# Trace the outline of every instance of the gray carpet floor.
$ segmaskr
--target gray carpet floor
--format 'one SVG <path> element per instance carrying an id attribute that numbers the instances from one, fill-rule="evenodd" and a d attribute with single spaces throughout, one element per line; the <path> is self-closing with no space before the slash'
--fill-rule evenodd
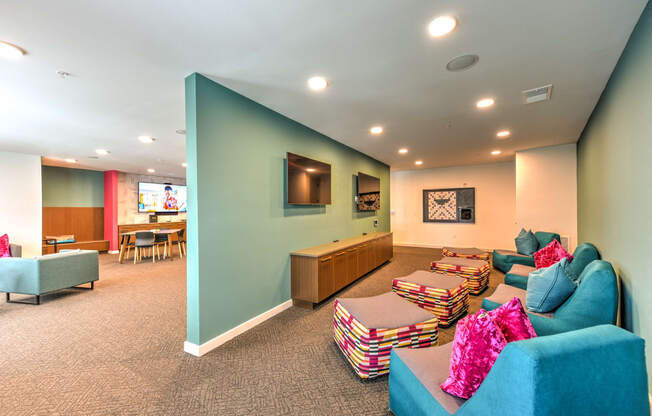
<path id="1" fill-rule="evenodd" d="M 332 297 L 312 311 L 292 307 L 200 358 L 184 353 L 186 302 L 185 261 L 118 265 L 115 255 L 100 255 L 101 277 L 94 291 L 71 289 L 43 297 L 41 306 L 0 303 L 0 415 L 331 415 L 386 415 L 388 398 L 387 377 L 362 382 L 353 372 L 332 340 Z M 350 297 L 370 296 L 390 291 L 392 278 L 430 267 L 429 262 L 442 256 L 439 249 L 395 248 L 394 260 L 341 291 L 337 296 Z M 479 309 L 482 297 L 489 295 L 504 275 L 493 270 L 489 289 L 479 297 L 471 297 L 471 313 Z M 452 341 L 454 331 L 452 327 L 440 330 L 439 343 Z"/>

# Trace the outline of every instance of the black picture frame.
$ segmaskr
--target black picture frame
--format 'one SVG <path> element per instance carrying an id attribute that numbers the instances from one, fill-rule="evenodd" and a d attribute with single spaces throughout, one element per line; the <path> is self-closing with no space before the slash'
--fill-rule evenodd
<path id="1" fill-rule="evenodd" d="M 450 223 L 475 224 L 475 188 L 455 188 L 425 189 L 422 190 L 422 214 L 424 223 Z M 445 219 L 437 219 L 431 218 L 430 195 L 436 192 L 455 192 L 455 218 Z"/>

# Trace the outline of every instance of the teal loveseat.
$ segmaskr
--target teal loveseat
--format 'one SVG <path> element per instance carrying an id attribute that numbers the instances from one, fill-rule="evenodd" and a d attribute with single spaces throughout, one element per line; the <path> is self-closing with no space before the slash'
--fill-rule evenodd
<path id="1" fill-rule="evenodd" d="M 600 256 L 595 246 L 590 243 L 581 243 L 575 250 L 573 254 L 573 259 L 568 267 L 570 272 L 576 276 L 580 276 L 585 267 L 594 260 L 600 259 Z M 522 289 L 527 289 L 527 282 L 529 273 L 537 269 L 533 266 L 527 266 L 520 264 L 513 264 L 505 276 L 504 280 L 507 285 L 513 286 Z"/>
<path id="2" fill-rule="evenodd" d="M 602 260 L 595 260 L 585 267 L 578 280 L 578 287 L 564 303 L 551 313 L 543 314 L 527 312 L 537 335 L 549 335 L 604 324 L 617 324 L 619 297 L 618 280 L 610 263 Z M 482 300 L 482 307 L 486 310 L 492 310 L 509 301 L 514 297 L 519 297 L 522 304 L 526 306 L 526 290 L 503 284 L 500 284 L 492 295 Z"/>
<path id="3" fill-rule="evenodd" d="M 448 377 L 451 343 L 438 347 L 414 349 L 402 348 L 392 349 L 389 379 L 389 408 L 397 416 L 477 416 L 484 415 L 519 416 L 541 416 L 650 415 L 646 365 L 643 339 L 625 330 L 612 325 L 603 325 L 574 331 L 509 343 L 500 354 L 492 368 L 476 393 L 468 400 L 459 399 L 442 391 L 440 385 Z"/>
<path id="4" fill-rule="evenodd" d="M 88 250 L 90 251 L 77 251 L 47 255 L 31 258 L 6 258 L 0 259 L 0 292 L 5 292 L 7 302 L 26 303 L 11 300 L 10 293 L 36 295 L 35 304 L 40 304 L 40 296 L 51 292 L 84 284 L 91 283 L 90 289 L 93 289 L 95 281 L 99 280 L 99 274 L 98 251 Z"/>
<path id="5" fill-rule="evenodd" d="M 509 271 L 513 264 L 520 264 L 533 267 L 535 264 L 534 257 L 521 254 L 515 251 L 509 250 L 494 250 L 492 258 L 493 267 L 505 273 Z M 535 234 L 538 244 L 538 250 L 546 246 L 555 239 L 561 242 L 560 235 L 556 233 L 538 231 Z"/>

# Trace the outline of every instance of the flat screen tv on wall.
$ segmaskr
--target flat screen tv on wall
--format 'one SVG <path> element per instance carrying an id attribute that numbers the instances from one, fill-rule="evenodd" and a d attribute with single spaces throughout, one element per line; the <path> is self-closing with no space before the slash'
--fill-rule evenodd
<path id="1" fill-rule="evenodd" d="M 183 185 L 175 185 L 156 183 L 139 182 L 138 187 L 138 212 L 143 213 L 178 213 L 187 211 L 187 188 Z"/>
<path id="2" fill-rule="evenodd" d="M 380 209 L 380 179 L 360 172 L 358 172 L 357 180 L 358 198 L 358 209 L 361 211 L 375 211 Z"/>
<path id="3" fill-rule="evenodd" d="M 287 203 L 297 205 L 324 205 L 331 204 L 331 165 L 322 162 L 288 152 L 287 155 Z"/>

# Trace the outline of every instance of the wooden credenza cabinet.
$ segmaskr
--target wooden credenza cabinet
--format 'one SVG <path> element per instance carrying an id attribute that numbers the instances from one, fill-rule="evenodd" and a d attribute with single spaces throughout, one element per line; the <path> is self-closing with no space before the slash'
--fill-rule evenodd
<path id="1" fill-rule="evenodd" d="M 393 236 L 391 232 L 379 232 L 321 245 L 297 251 L 290 253 L 291 263 L 291 295 L 295 306 L 310 308 L 343 288 L 382 264 L 390 260 L 393 256 Z"/>

